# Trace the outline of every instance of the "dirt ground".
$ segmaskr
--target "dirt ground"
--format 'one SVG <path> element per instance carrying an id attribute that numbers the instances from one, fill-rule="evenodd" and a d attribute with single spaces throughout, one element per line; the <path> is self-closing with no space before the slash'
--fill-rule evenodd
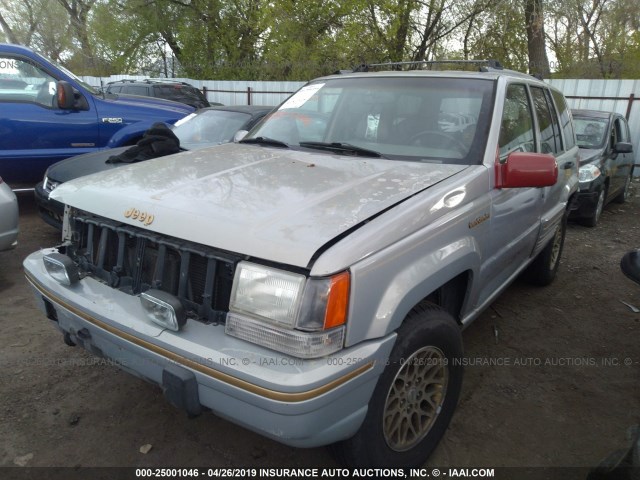
<path id="1" fill-rule="evenodd" d="M 550 288 L 536 288 L 517 281 L 464 333 L 467 365 L 460 403 L 445 437 L 427 464 L 442 467 L 486 466 L 569 467 L 592 466 L 614 450 L 628 445 L 624 435 L 629 426 L 640 423 L 640 313 L 633 313 L 621 300 L 640 307 L 640 288 L 621 274 L 618 264 L 624 252 L 640 246 L 640 185 L 636 180 L 633 199 L 628 205 L 609 204 L 595 230 L 570 224 L 558 278 Z M 124 373 L 113 366 L 97 364 L 97 360 L 79 347 L 69 348 L 35 304 L 22 272 L 21 260 L 35 249 L 55 245 L 60 235 L 38 218 L 30 195 L 20 197 L 21 218 L 19 244 L 16 250 L 0 253 L 0 466 L 83 466 L 336 467 L 326 449 L 294 449 L 266 439 L 208 413 L 192 420 L 166 403 L 159 388 Z M 139 452 L 143 445 L 152 445 L 147 454 Z"/>

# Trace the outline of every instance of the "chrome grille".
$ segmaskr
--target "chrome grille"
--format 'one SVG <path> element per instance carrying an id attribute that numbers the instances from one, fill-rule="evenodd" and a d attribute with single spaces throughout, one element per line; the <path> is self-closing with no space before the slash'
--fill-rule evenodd
<path id="1" fill-rule="evenodd" d="M 136 295 L 151 288 L 160 289 L 179 298 L 191 318 L 208 323 L 224 322 L 228 309 L 234 272 L 240 257 L 197 244 L 165 236 L 103 218 L 83 213 L 77 213 L 71 217 L 72 241 L 66 250 L 84 273 L 99 279 L 111 286 L 131 295 Z"/>

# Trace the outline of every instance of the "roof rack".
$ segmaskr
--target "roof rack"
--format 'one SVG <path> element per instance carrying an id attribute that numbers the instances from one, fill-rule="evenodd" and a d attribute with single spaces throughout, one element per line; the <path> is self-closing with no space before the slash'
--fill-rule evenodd
<path id="1" fill-rule="evenodd" d="M 121 80 L 116 80 L 108 82 L 107 85 L 109 85 L 119 83 L 130 83 L 137 82 L 137 80 L 133 79 L 119 79 Z"/>
<path id="2" fill-rule="evenodd" d="M 174 80 L 172 79 L 147 78 L 142 80 L 132 79 L 124 79 L 112 81 L 106 84 L 109 85 L 119 83 L 134 83 L 157 84 L 164 84 L 162 83 L 171 84 L 178 84 L 186 86 L 191 86 L 188 82 Z"/>
<path id="3" fill-rule="evenodd" d="M 469 65 L 480 65 L 479 70 L 483 72 L 498 70 L 503 70 L 503 66 L 498 60 L 492 59 L 486 59 L 484 60 L 443 60 L 421 61 L 411 61 L 391 62 L 372 64 L 362 64 L 356 67 L 352 70 L 340 70 L 334 73 L 339 74 L 349 73 L 368 72 L 371 68 L 380 67 L 397 67 L 397 70 L 410 65 L 431 67 L 437 65 L 446 64 Z"/>
<path id="4" fill-rule="evenodd" d="M 166 78 L 149 78 L 144 80 L 149 83 L 166 83 L 179 84 L 187 86 L 193 86 L 187 82 L 175 80 L 176 79 Z"/>

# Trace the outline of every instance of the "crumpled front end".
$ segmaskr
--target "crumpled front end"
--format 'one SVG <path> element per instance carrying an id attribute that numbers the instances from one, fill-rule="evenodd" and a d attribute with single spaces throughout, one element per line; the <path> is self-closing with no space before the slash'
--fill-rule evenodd
<path id="1" fill-rule="evenodd" d="M 32 254 L 24 262 L 26 276 L 33 288 L 39 307 L 62 333 L 67 343 L 80 345 L 97 356 L 110 359 L 120 368 L 160 386 L 169 402 L 193 415 L 207 409 L 240 425 L 283 443 L 300 447 L 310 447 L 328 444 L 347 438 L 357 431 L 366 413 L 369 400 L 395 339 L 395 334 L 377 340 L 363 343 L 322 358 L 304 359 L 276 352 L 226 334 L 223 316 L 212 322 L 189 319 L 179 331 L 174 331 L 149 321 L 139 296 L 108 285 L 105 280 L 86 274 L 68 286 L 54 279 L 45 267 L 43 259 L 48 255 L 65 252 L 64 248 L 43 250 Z"/>

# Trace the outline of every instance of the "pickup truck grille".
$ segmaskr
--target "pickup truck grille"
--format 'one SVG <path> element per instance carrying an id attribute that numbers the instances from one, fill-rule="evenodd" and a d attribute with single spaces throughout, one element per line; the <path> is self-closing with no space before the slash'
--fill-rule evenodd
<path id="1" fill-rule="evenodd" d="M 56 188 L 59 186 L 59 182 L 56 182 L 51 180 L 47 177 L 46 176 L 43 182 L 43 190 L 49 194 Z"/>
<path id="2" fill-rule="evenodd" d="M 165 236 L 103 218 L 81 213 L 71 216 L 72 240 L 66 251 L 78 264 L 82 272 L 100 279 L 112 287 L 134 296 L 151 288 L 162 290 L 179 298 L 191 318 L 208 323 L 224 323 L 228 309 L 233 278 L 239 257 L 204 246 Z"/>

